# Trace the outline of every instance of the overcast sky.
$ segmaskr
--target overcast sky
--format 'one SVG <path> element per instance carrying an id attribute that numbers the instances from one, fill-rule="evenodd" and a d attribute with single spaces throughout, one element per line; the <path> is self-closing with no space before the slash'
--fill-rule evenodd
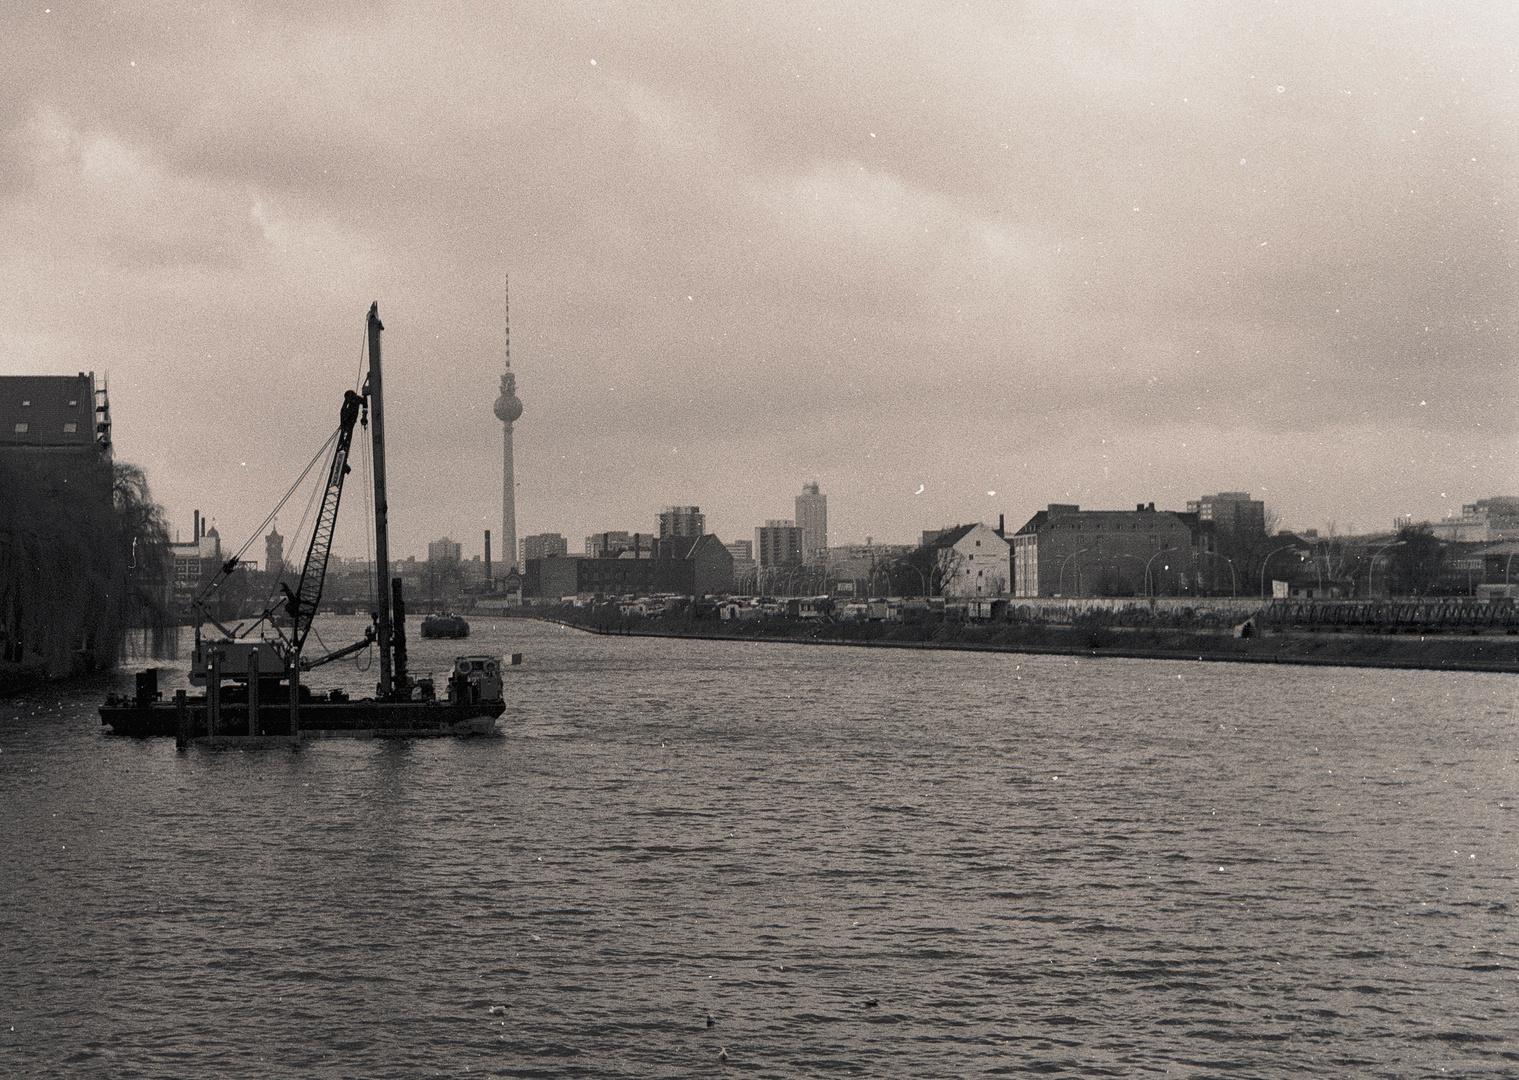
<path id="1" fill-rule="evenodd" d="M 814 478 L 829 497 L 831 542 L 906 542 L 928 527 L 1006 516 L 1011 529 L 1050 501 L 1179 509 L 1202 493 L 1247 489 L 1294 527 L 1385 528 L 1398 513 L 1434 520 L 1477 498 L 1519 492 L 1515 185 L 1519 174 L 1519 4 L 1394 2 L 722 3 L 128 3 L 9 0 L 0 19 L 0 373 L 108 373 L 118 458 L 140 464 L 182 534 L 199 507 L 230 542 L 245 539 L 330 432 L 359 367 L 365 309 L 377 299 L 384 322 L 393 550 L 404 558 L 446 533 L 478 555 L 485 527 L 500 535 L 500 426 L 491 413 L 503 364 L 503 278 L 510 273 L 513 362 L 526 412 L 516 426 L 519 535 L 557 530 L 577 549 L 592 530 L 651 530 L 662 505 L 698 503 L 722 539 L 748 538 Z M 345 554 L 363 553 L 357 492 L 349 492 Z"/>

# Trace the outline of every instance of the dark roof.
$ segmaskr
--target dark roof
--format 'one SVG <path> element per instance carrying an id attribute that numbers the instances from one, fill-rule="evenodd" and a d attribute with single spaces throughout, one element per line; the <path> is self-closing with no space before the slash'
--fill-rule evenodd
<path id="1" fill-rule="evenodd" d="M 76 376 L 0 376 L 0 444 L 9 445 L 52 447 L 92 447 L 97 441 L 94 383 L 93 376 L 82 373 Z M 103 413 L 99 422 L 108 423 L 108 419 Z"/>
<path id="2" fill-rule="evenodd" d="M 1042 510 L 1035 513 L 1014 535 L 1028 535 L 1038 533 L 1040 529 L 1048 518 L 1049 514 L 1047 510 Z"/>
<path id="3" fill-rule="evenodd" d="M 941 531 L 937 536 L 933 538 L 927 546 L 937 549 L 947 548 L 951 547 L 975 528 L 980 523 L 973 523 L 966 525 L 959 525 Z"/>

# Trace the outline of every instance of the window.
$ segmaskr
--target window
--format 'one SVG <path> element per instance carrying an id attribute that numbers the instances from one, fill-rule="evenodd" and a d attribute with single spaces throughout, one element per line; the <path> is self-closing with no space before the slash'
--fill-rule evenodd
<path id="1" fill-rule="evenodd" d="M 17 422 L 14 427 L 15 433 L 26 433 L 28 430 L 28 424 L 25 422 Z"/>
<path id="2" fill-rule="evenodd" d="M 77 407 L 78 403 L 77 399 L 71 399 L 67 402 L 69 407 Z"/>
<path id="3" fill-rule="evenodd" d="M 63 426 L 63 433 L 77 433 L 77 423 L 73 422 L 66 422 Z"/>
<path id="4" fill-rule="evenodd" d="M 32 404 L 30 400 L 23 400 L 20 404 L 24 407 L 28 407 Z"/>

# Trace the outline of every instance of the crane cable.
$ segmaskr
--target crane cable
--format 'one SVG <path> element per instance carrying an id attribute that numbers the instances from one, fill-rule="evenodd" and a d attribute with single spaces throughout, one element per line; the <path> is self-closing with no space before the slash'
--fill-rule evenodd
<path id="1" fill-rule="evenodd" d="M 225 578 L 242 560 L 242 556 L 252 547 L 263 531 L 274 519 L 314 467 L 334 445 L 340 433 L 338 428 L 317 451 L 271 512 L 230 560 L 225 560 L 213 577 L 195 598 L 196 602 L 205 599 Z"/>

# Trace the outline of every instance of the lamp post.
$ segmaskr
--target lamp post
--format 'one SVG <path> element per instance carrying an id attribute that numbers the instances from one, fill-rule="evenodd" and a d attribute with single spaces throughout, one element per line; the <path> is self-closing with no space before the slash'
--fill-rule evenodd
<path id="1" fill-rule="evenodd" d="M 1072 559 L 1089 551 L 1091 549 L 1087 548 L 1076 551 L 1066 556 L 1062 563 L 1057 587 L 1059 591 L 1056 595 L 1063 595 L 1063 578 L 1066 567 Z"/>
<path id="2" fill-rule="evenodd" d="M 1145 587 L 1147 596 L 1152 595 L 1150 583 L 1150 568 L 1155 558 L 1171 550 L 1170 546 L 1166 546 L 1159 549 L 1145 562 Z"/>
<path id="3" fill-rule="evenodd" d="M 1370 599 L 1374 596 L 1372 584 L 1376 562 L 1382 553 L 1393 547 L 1406 545 L 1407 541 L 1403 540 L 1396 540 L 1388 543 L 1379 548 L 1371 557 L 1368 568 L 1367 585 L 1367 598 Z"/>
<path id="4" fill-rule="evenodd" d="M 1266 596 L 1265 589 L 1265 574 L 1270 558 L 1280 552 L 1296 548 L 1297 544 L 1288 544 L 1277 548 L 1267 554 L 1263 560 L 1260 575 L 1260 595 L 1263 600 Z"/>

